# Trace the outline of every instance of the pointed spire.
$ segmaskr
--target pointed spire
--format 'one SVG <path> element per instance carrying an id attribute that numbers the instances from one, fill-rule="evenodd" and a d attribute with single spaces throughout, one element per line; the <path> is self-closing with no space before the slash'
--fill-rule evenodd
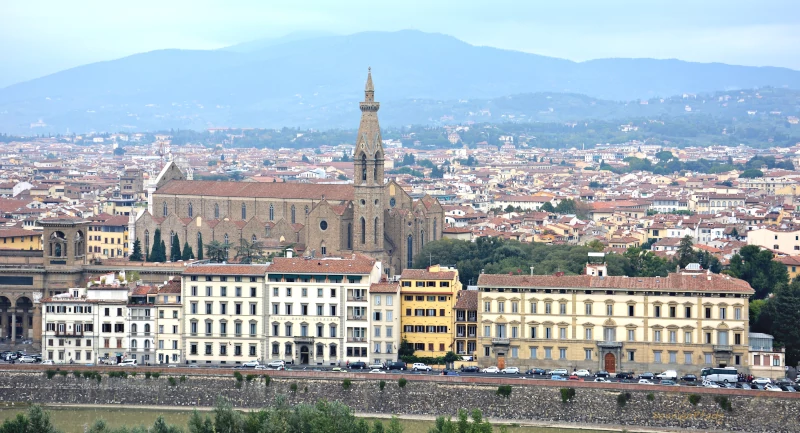
<path id="1" fill-rule="evenodd" d="M 371 67 L 368 67 L 368 76 L 365 88 L 365 92 L 374 92 L 373 81 L 372 82 L 371 71 Z"/>

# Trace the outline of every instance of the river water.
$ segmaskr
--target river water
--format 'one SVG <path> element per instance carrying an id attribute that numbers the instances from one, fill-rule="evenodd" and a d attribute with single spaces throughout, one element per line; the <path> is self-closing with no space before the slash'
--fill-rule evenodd
<path id="1" fill-rule="evenodd" d="M 158 410 L 129 407 L 114 408 L 110 407 L 87 407 L 83 408 L 67 407 L 47 407 L 52 421 L 56 427 L 65 433 L 83 433 L 87 427 L 99 418 L 104 419 L 109 426 L 113 427 L 145 425 L 143 426 L 151 427 L 157 416 L 162 415 L 167 423 L 178 425 L 185 431 L 191 411 L 185 410 Z M 607 433 L 614 430 L 596 430 L 561 428 L 524 426 L 508 425 L 508 433 Z M 404 433 L 427 433 L 433 422 L 420 420 L 400 420 L 404 427 Z M 26 406 L 0 406 L 0 422 L 26 411 Z M 499 427 L 495 427 L 495 431 L 499 431 Z M 385 425 L 388 420 L 384 420 Z"/>

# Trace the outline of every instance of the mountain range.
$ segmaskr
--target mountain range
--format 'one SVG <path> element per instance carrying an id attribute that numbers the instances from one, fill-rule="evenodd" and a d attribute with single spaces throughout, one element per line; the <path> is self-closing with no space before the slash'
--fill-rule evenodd
<path id="1" fill-rule="evenodd" d="M 314 128 L 355 127 L 358 121 L 358 101 L 362 100 L 367 67 L 372 67 L 377 99 L 383 103 L 381 119 L 396 125 L 419 121 L 419 117 L 396 112 L 384 117 L 394 106 L 413 105 L 415 101 L 450 101 L 497 98 L 515 94 L 543 92 L 580 94 L 614 101 L 627 101 L 735 89 L 756 88 L 766 86 L 800 89 L 800 71 L 774 67 L 752 67 L 653 59 L 604 59 L 579 62 L 508 50 L 471 45 L 450 36 L 408 30 L 395 32 L 366 32 L 343 36 L 316 34 L 243 44 L 219 50 L 161 50 L 85 65 L 0 89 L 0 132 L 36 134 L 41 132 L 147 130 L 176 128 L 305 126 Z M 430 120 L 440 117 L 432 112 Z"/>

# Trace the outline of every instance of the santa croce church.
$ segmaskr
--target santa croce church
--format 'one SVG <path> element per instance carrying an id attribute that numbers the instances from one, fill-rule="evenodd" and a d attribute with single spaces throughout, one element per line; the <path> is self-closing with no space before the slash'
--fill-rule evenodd
<path id="1" fill-rule="evenodd" d="M 382 261 L 387 273 L 394 275 L 411 266 L 413 258 L 426 242 L 440 239 L 444 220 L 443 209 L 437 199 L 427 195 L 416 201 L 394 181 L 384 182 L 384 152 L 377 114 L 380 104 L 374 100 L 374 88 L 370 71 L 367 78 L 364 101 L 360 103 L 361 117 L 353 155 L 354 171 L 354 184 L 272 183 L 186 180 L 184 175 L 173 162 L 164 167 L 155 183 L 155 190 L 149 193 L 149 209 L 137 216 L 131 238 L 140 240 L 144 252 L 151 250 L 155 229 L 159 227 L 168 252 L 172 233 L 177 234 L 181 246 L 186 240 L 196 253 L 201 238 L 204 245 L 214 240 L 230 246 L 231 250 L 240 244 L 240 239 L 259 241 L 268 246 L 289 245 L 309 256 L 337 256 L 354 253 L 362 253 Z"/>

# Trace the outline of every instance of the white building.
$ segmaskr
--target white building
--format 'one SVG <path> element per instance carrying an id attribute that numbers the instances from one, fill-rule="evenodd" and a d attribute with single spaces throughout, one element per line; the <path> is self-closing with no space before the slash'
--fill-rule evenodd
<path id="1" fill-rule="evenodd" d="M 394 282 L 372 283 L 369 290 L 369 304 L 373 310 L 370 319 L 371 336 L 370 341 L 370 361 L 377 363 L 386 363 L 397 360 L 397 351 L 400 345 L 400 311 L 399 284 Z"/>

